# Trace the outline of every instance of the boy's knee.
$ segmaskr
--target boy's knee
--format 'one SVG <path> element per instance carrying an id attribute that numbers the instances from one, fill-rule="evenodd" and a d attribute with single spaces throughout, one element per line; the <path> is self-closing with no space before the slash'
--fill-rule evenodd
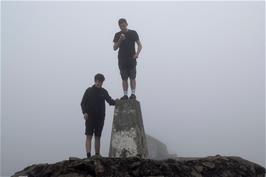
<path id="1" fill-rule="evenodd" d="M 86 138 L 91 140 L 92 139 L 92 135 L 86 135 Z"/>
<path id="2" fill-rule="evenodd" d="M 101 136 L 97 135 L 99 136 L 95 136 L 96 141 L 97 140 L 100 140 L 101 138 Z"/>

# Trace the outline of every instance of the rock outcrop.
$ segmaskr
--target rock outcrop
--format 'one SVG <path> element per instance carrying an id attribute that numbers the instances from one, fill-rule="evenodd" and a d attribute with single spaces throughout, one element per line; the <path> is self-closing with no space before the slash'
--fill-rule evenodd
<path id="1" fill-rule="evenodd" d="M 148 157 L 148 153 L 144 128 L 140 104 L 137 100 L 119 100 L 115 106 L 113 124 L 111 138 L 109 153 L 109 157 L 124 157 L 139 156 L 143 158 Z"/>
<path id="2" fill-rule="evenodd" d="M 120 158 L 99 158 L 93 157 L 89 159 L 69 158 L 69 160 L 65 160 L 54 164 L 42 164 L 32 165 L 27 167 L 21 171 L 15 173 L 12 177 L 26 176 L 29 177 L 141 177 L 154 176 L 177 177 L 264 177 L 266 170 L 261 166 L 238 157 L 231 157 L 218 155 L 203 158 L 199 158 L 195 160 L 185 160 L 186 158 L 182 160 L 169 159 L 161 161 L 146 159 L 142 159 L 138 157 Z"/>
<path id="3" fill-rule="evenodd" d="M 166 159 L 171 157 L 173 156 L 169 154 L 167 148 L 167 146 L 163 143 L 157 139 L 147 134 L 146 135 L 147 144 L 149 155 L 147 156 L 151 159 L 157 160 L 161 160 Z"/>

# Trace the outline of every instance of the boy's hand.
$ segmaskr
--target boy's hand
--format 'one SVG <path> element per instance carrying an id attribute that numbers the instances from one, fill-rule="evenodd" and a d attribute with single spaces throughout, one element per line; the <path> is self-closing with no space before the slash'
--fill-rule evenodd
<path id="1" fill-rule="evenodd" d="M 137 59 L 138 58 L 138 54 L 134 54 L 133 59 Z"/>
<path id="2" fill-rule="evenodd" d="M 88 114 L 86 113 L 84 113 L 84 119 L 87 120 L 88 118 Z"/>
<path id="3" fill-rule="evenodd" d="M 125 34 L 122 33 L 120 36 L 119 40 L 121 41 L 126 39 Z"/>

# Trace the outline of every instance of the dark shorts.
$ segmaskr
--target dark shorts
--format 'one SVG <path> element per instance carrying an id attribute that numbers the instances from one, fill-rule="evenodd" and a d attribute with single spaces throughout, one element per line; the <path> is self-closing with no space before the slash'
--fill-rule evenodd
<path id="1" fill-rule="evenodd" d="M 103 130 L 104 122 L 104 118 L 100 118 L 90 117 L 85 121 L 85 135 L 91 135 L 91 137 L 94 133 L 95 136 L 101 136 L 102 130 Z"/>
<path id="2" fill-rule="evenodd" d="M 136 59 L 130 58 L 120 58 L 118 63 L 119 67 L 120 73 L 122 80 L 128 80 L 129 77 L 132 81 L 133 80 L 136 78 L 136 66 L 137 64 Z"/>
<path id="3" fill-rule="evenodd" d="M 123 81 L 124 79 L 124 81 L 128 80 L 129 77 L 131 79 L 129 80 L 134 80 L 136 77 L 136 66 L 132 68 L 127 69 L 129 68 L 125 69 L 120 69 L 120 74 Z"/>

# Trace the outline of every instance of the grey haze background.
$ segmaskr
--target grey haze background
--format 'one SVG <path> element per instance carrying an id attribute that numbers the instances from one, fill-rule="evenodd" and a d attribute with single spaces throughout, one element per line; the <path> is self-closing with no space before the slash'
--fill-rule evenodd
<path id="1" fill-rule="evenodd" d="M 1 144 L 2 175 L 9 175 L 29 165 L 37 163 L 52 163 L 66 159 L 70 156 L 85 157 L 84 121 L 81 113 L 80 102 L 85 89 L 93 84 L 93 76 L 100 71 L 107 77 L 104 86 L 115 99 L 122 96 L 121 82 L 117 64 L 117 53 L 112 50 L 114 32 L 119 30 L 117 20 L 123 16 L 129 21 L 129 28 L 137 30 L 144 46 L 138 61 L 137 72 L 137 95 L 142 107 L 145 131 L 168 145 L 169 151 L 180 156 L 206 156 L 218 154 L 240 156 L 265 166 L 265 113 L 264 109 L 265 87 L 264 62 L 265 36 L 264 15 L 265 9 L 264 2 L 124 2 L 2 2 L 1 15 L 2 22 L 1 33 L 2 37 L 1 100 L 2 111 Z M 114 107 L 107 106 L 107 113 L 102 140 L 102 155 L 107 156 L 109 147 Z"/>

